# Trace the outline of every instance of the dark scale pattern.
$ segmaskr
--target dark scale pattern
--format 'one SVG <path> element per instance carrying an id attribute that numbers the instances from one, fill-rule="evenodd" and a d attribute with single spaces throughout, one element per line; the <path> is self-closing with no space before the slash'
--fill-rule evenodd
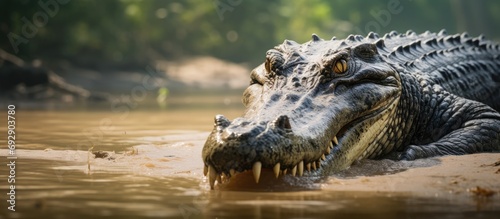
<path id="1" fill-rule="evenodd" d="M 313 34 L 311 41 L 301 44 L 288 40 L 268 51 L 265 62 L 251 72 L 251 84 L 243 95 L 243 101 L 247 109 L 243 116 L 231 122 L 222 116 L 216 116 L 216 124 L 203 149 L 202 155 L 206 166 L 217 174 L 249 170 L 256 164 L 260 167 L 274 169 L 279 176 L 279 171 L 290 170 L 300 165 L 317 167 L 311 174 L 329 174 L 346 168 L 356 160 L 366 158 L 390 158 L 407 160 L 444 155 L 500 151 L 500 60 L 500 46 L 496 43 L 486 40 L 483 36 L 471 37 L 466 33 L 449 35 L 444 30 L 437 33 L 425 32 L 420 34 L 410 31 L 401 34 L 393 31 L 381 37 L 375 33 L 370 33 L 365 37 L 358 35 L 350 35 L 345 39 L 324 40 Z"/>
<path id="2" fill-rule="evenodd" d="M 432 89 L 424 89 L 423 96 L 421 102 L 423 113 L 419 121 L 415 126 L 416 134 L 401 156 L 402 159 L 413 159 L 443 155 L 456 155 L 499 150 L 500 134 L 500 115 L 493 109 L 481 103 L 462 98 L 447 92 L 434 84 Z"/>

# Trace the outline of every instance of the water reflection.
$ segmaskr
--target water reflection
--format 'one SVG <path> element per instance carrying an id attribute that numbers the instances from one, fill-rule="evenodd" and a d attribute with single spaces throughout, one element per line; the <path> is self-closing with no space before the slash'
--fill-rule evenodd
<path id="1" fill-rule="evenodd" d="M 118 218 L 139 216 L 170 217 L 180 217 L 178 206 L 183 203 L 189 203 L 195 195 L 199 195 L 199 181 L 194 179 L 163 177 L 152 177 L 126 174 L 96 173 L 89 175 L 83 174 L 79 171 L 69 171 L 60 172 L 54 171 L 53 161 L 35 160 L 24 160 L 19 165 L 19 167 L 37 165 L 36 171 L 23 170 L 20 174 L 18 182 L 18 207 L 12 217 L 25 218 L 31 217 L 44 218 L 52 218 L 61 216 L 69 218 L 85 218 L 89 216 L 107 216 L 111 215 Z"/>

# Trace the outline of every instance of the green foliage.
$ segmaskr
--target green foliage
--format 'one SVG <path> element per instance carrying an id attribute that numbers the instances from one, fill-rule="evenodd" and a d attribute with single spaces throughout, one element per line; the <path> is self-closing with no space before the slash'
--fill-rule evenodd
<path id="1" fill-rule="evenodd" d="M 106 65 L 128 67 L 142 67 L 153 59 L 177 59 L 198 55 L 210 55 L 237 62 L 247 62 L 252 65 L 260 63 L 266 50 L 287 39 L 303 42 L 308 41 L 312 33 L 316 33 L 328 40 L 331 36 L 344 37 L 350 34 L 366 34 L 370 31 L 376 31 L 382 34 L 391 30 L 404 31 L 411 29 L 420 32 L 427 30 L 436 31 L 446 27 L 449 33 L 467 31 L 474 36 L 483 33 L 493 39 L 500 38 L 500 30 L 496 28 L 500 21 L 500 2 L 491 0 L 477 1 L 456 0 L 446 1 L 422 0 L 350 0 L 281 0 L 277 1 L 213 0 L 186 0 L 182 1 L 164 0 L 111 0 L 107 1 L 87 0 L 73 0 L 66 4 L 61 0 L 41 0 L 37 1 L 17 0 L 2 0 L 0 4 L 0 48 L 4 49 L 26 59 L 40 58 L 45 59 L 66 59 L 76 64 L 89 67 Z M 48 4 L 49 2 L 58 3 L 58 9 L 54 16 L 47 14 L 48 20 L 45 25 L 37 26 L 35 35 L 30 37 L 23 35 L 24 17 L 34 24 L 42 23 L 33 20 L 39 12 L 46 13 L 39 3 Z M 27 40 L 14 47 L 9 37 L 12 33 Z"/>

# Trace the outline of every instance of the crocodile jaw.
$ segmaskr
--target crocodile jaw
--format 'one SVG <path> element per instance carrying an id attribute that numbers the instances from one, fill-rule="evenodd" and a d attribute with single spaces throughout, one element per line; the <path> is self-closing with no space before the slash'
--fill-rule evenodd
<path id="1" fill-rule="evenodd" d="M 252 83 L 244 93 L 244 102 L 247 108 L 244 116 L 231 121 L 222 116 L 216 116 L 214 129 L 207 140 L 202 152 L 202 156 L 212 189 L 219 176 L 232 177 L 235 173 L 249 171 L 253 173 L 256 182 L 259 181 L 262 169 L 272 170 L 277 178 L 285 172 L 300 176 L 305 175 L 313 176 L 329 174 L 346 168 L 358 159 L 379 153 L 381 149 L 376 147 L 388 126 L 392 124 L 401 91 L 401 83 L 397 69 L 378 56 L 374 44 L 354 44 L 347 49 L 343 43 L 331 42 L 316 42 L 305 44 L 288 52 L 281 52 L 287 50 L 278 48 L 269 51 L 266 62 L 252 71 Z M 334 62 L 343 56 L 343 66 L 337 67 L 336 71 L 347 71 L 335 76 L 329 63 Z M 334 51 L 328 47 L 339 47 Z M 303 57 L 309 54 L 314 54 L 307 58 Z"/>
<path id="2" fill-rule="evenodd" d="M 287 174 L 295 176 L 318 176 L 327 175 L 347 168 L 356 160 L 364 158 L 374 153 L 376 148 L 374 142 L 385 134 L 386 129 L 394 116 L 399 98 L 396 96 L 385 101 L 387 103 L 367 113 L 361 114 L 352 119 L 348 119 L 351 112 L 342 110 L 338 112 L 328 111 L 314 115 L 324 120 L 314 125 L 308 125 L 299 126 L 303 120 L 297 117 L 288 118 L 282 116 L 269 122 L 248 122 L 255 119 L 237 118 L 232 122 L 220 115 L 216 116 L 214 129 L 207 140 L 203 152 L 205 174 L 209 177 L 212 188 L 218 178 L 220 183 L 242 172 L 251 171 L 257 184 L 263 169 L 272 170 L 276 177 Z M 310 119 L 306 116 L 302 117 Z"/>

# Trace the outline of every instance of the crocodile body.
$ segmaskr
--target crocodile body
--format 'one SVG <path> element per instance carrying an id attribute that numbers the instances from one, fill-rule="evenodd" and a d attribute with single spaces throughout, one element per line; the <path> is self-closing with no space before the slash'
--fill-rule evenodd
<path id="1" fill-rule="evenodd" d="M 230 121 L 221 115 L 216 115 L 214 129 L 208 138 L 201 153 L 212 188 L 218 175 L 230 177 L 238 172 L 252 170 L 258 183 L 261 168 L 273 169 L 277 177 L 286 173 L 294 175 L 326 175 L 348 168 L 355 160 L 387 158 L 406 160 L 445 155 L 457 155 L 481 152 L 500 152 L 500 48 L 499 44 L 486 40 L 483 36 L 469 37 L 467 33 L 448 35 L 444 30 L 438 33 L 426 32 L 419 35 L 411 31 L 401 34 L 394 31 L 381 37 L 372 32 L 366 36 L 351 35 L 345 39 L 324 40 L 313 34 L 312 40 L 303 44 L 288 40 L 267 52 L 265 63 L 252 70 L 250 86 L 244 91 L 243 100 L 246 110 L 243 116 Z"/>

